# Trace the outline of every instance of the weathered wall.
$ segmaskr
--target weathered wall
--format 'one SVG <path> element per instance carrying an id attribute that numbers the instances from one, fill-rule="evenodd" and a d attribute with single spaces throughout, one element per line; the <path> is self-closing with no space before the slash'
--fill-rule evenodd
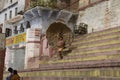
<path id="1" fill-rule="evenodd" d="M 79 11 L 79 16 L 77 24 L 78 26 L 80 22 L 81 24 L 81 22 L 84 23 L 88 24 L 88 32 L 90 33 L 92 32 L 101 30 L 106 29 L 111 27 L 115 27 L 120 25 L 119 21 L 120 17 L 119 18 L 120 14 L 119 15 L 120 11 L 119 6 L 120 0 L 107 0 L 109 1 L 104 1 L 100 3 L 96 4 L 92 6 L 87 7 L 85 10 Z"/>
<path id="2" fill-rule="evenodd" d="M 12 49 L 12 50 L 8 48 L 7 47 L 6 54 L 6 62 L 5 60 L 6 69 L 9 67 L 11 67 L 18 70 L 24 69 L 25 53 L 25 49 L 24 48 L 18 49 Z"/>
<path id="3" fill-rule="evenodd" d="M 13 60 L 13 68 L 19 70 L 25 69 L 24 68 L 24 66 L 25 62 L 24 64 L 25 60 L 25 48 L 20 48 L 22 49 L 18 49 L 14 50 L 14 51 L 13 55 L 14 53 Z"/>
<path id="4" fill-rule="evenodd" d="M 26 38 L 27 36 L 26 41 L 26 45 L 25 58 L 25 69 L 32 68 L 39 68 L 39 60 L 40 46 L 40 37 L 41 33 L 40 35 L 41 31 L 40 33 L 41 30 L 38 28 L 34 29 L 30 28 L 31 29 L 27 29 L 27 34 Z"/>

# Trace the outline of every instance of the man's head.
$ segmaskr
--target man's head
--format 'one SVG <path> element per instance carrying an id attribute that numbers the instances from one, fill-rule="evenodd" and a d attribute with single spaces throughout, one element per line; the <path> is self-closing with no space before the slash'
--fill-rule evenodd
<path id="1" fill-rule="evenodd" d="M 8 70 L 11 74 L 13 71 L 14 70 L 10 67 L 9 66 Z"/>
<path id="2" fill-rule="evenodd" d="M 13 74 L 17 74 L 17 70 L 13 70 Z"/>

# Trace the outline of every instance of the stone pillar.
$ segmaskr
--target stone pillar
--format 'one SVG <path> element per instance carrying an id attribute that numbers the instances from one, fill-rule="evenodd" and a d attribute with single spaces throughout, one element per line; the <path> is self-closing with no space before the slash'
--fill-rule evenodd
<path id="1" fill-rule="evenodd" d="M 39 55 L 40 51 L 40 34 L 41 30 L 38 28 L 32 29 L 34 28 L 31 28 L 27 30 L 27 34 L 26 38 L 27 36 L 26 41 L 26 48 L 25 61 L 25 69 L 34 68 L 39 68 L 39 59 L 40 53 Z"/>

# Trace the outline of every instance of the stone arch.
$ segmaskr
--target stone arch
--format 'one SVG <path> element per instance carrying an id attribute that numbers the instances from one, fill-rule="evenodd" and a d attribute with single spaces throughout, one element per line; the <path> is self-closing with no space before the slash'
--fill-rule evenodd
<path id="1" fill-rule="evenodd" d="M 59 33 L 62 34 L 64 41 L 65 39 L 66 44 L 69 43 L 71 43 L 72 39 L 72 31 L 67 25 L 62 22 L 55 22 L 51 24 L 50 25 L 46 31 L 47 39 L 48 39 L 48 43 L 53 46 L 56 46 L 57 41 Z"/>

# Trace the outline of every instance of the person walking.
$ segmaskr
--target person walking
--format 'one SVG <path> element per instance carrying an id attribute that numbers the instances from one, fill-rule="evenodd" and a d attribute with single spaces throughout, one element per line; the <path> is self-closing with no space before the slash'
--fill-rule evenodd
<path id="1" fill-rule="evenodd" d="M 20 76 L 18 75 L 17 70 L 13 70 L 13 77 L 12 75 L 11 80 L 20 80 Z"/>
<path id="2" fill-rule="evenodd" d="M 6 80 L 11 80 L 12 75 L 13 77 L 12 71 L 13 73 L 13 70 L 10 66 L 8 69 L 9 74 L 10 73 L 8 77 L 7 76 Z"/>

